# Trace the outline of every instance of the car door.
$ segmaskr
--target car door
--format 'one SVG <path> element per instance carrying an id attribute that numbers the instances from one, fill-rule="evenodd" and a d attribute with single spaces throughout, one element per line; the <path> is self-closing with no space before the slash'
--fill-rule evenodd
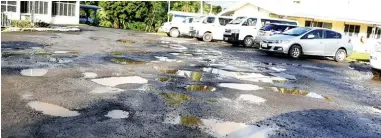
<path id="1" fill-rule="evenodd" d="M 212 35 L 213 33 L 213 38 L 217 40 L 221 40 L 223 39 L 223 35 L 225 31 L 226 27 L 226 24 L 232 20 L 233 19 L 220 17 L 217 20 L 216 19 L 213 27 L 213 30 Z"/>
<path id="2" fill-rule="evenodd" d="M 324 41 L 323 36 L 324 31 L 319 29 L 315 30 L 313 30 L 306 34 L 302 37 L 301 38 L 299 44 L 302 46 L 303 54 L 308 55 L 324 55 L 325 45 Z M 313 35 L 315 37 L 311 38 L 308 38 L 309 35 Z"/>
<path id="3" fill-rule="evenodd" d="M 189 33 L 190 29 L 191 22 L 193 21 L 193 18 L 185 18 L 185 21 L 181 24 L 179 25 L 179 29 L 182 35 L 183 34 L 184 36 L 184 34 L 187 35 Z"/>
<path id="4" fill-rule="evenodd" d="M 259 28 L 257 26 L 257 18 L 250 18 L 246 19 L 242 24 L 242 28 L 240 30 L 239 36 L 239 40 L 243 40 L 246 36 L 250 35 L 254 37 L 256 36 Z"/>
<path id="5" fill-rule="evenodd" d="M 339 47 L 339 42 L 341 38 L 341 35 L 338 33 L 333 31 L 327 30 L 325 30 L 325 36 L 324 34 L 325 38 L 324 37 L 325 44 L 325 48 L 324 55 L 327 56 L 334 56 L 336 52 Z"/>

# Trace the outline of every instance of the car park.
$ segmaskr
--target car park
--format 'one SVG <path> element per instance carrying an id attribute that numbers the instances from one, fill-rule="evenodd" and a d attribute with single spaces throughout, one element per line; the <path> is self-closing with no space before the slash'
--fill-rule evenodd
<path id="1" fill-rule="evenodd" d="M 370 64 L 372 68 L 373 75 L 376 77 L 381 78 L 381 39 L 378 39 L 374 44 L 374 45 L 371 51 L 370 62 Z"/>
<path id="2" fill-rule="evenodd" d="M 290 29 L 297 27 L 296 25 L 284 24 L 275 23 L 271 23 L 269 24 L 264 26 L 259 30 L 257 35 L 254 40 L 254 45 L 255 47 L 259 47 L 261 41 L 266 39 L 270 36 L 274 35 L 279 34 Z"/>
<path id="3" fill-rule="evenodd" d="M 200 19 L 200 22 L 195 23 L 191 28 L 190 34 L 195 37 L 201 40 L 209 42 L 213 40 L 223 40 L 223 33 L 225 29 L 225 25 L 229 22 L 233 20 L 233 18 L 232 17 L 220 16 L 207 16 L 205 17 Z"/>
<path id="4" fill-rule="evenodd" d="M 271 36 L 267 39 L 262 41 L 260 45 L 260 49 L 265 52 L 271 55 L 275 53 L 286 54 L 296 59 L 304 55 L 319 56 L 333 57 L 335 61 L 345 61 L 346 57 L 352 55 L 353 46 L 349 38 L 342 34 L 329 29 L 322 28 L 304 27 L 296 27 L 298 28 L 291 29 L 280 34 Z"/>
<path id="5" fill-rule="evenodd" d="M 299 24 L 295 21 L 291 20 L 279 19 L 270 18 L 252 17 L 237 17 L 237 18 L 226 25 L 226 29 L 223 35 L 224 42 L 225 41 L 234 45 L 237 45 L 242 44 L 246 47 L 250 47 L 253 46 L 254 42 L 254 38 L 257 36 L 259 29 L 263 27 L 264 25 L 272 23 L 286 24 L 293 25 L 297 25 Z"/>

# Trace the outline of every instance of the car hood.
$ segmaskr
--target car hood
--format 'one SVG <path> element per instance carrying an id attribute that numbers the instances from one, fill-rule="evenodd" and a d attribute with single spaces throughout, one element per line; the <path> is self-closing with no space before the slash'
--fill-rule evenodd
<path id="1" fill-rule="evenodd" d="M 281 34 L 275 34 L 277 35 L 270 36 L 266 39 L 271 40 L 289 40 L 297 38 L 298 36 L 285 35 Z"/>

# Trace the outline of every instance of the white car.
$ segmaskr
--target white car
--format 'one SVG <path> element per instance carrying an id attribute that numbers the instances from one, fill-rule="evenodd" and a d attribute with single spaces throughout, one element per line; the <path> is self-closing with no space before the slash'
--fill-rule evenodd
<path id="1" fill-rule="evenodd" d="M 205 17 L 200 19 L 200 22 L 194 23 L 192 27 L 191 28 L 190 34 L 195 37 L 201 40 L 209 42 L 213 40 L 223 40 L 223 33 L 225 30 L 225 25 L 233 19 L 232 17 L 220 16 L 207 16 Z"/>
<path id="2" fill-rule="evenodd" d="M 380 79 L 381 75 L 381 39 L 378 39 L 374 44 L 374 45 L 371 51 L 370 62 L 372 69 L 372 71 L 375 77 L 379 77 Z"/>
<path id="3" fill-rule="evenodd" d="M 284 24 L 295 25 L 297 26 L 298 24 L 297 22 L 292 20 L 278 19 L 271 18 L 251 17 L 237 17 L 237 18 L 226 25 L 226 29 L 223 35 L 224 42 L 225 41 L 231 43 L 234 45 L 238 45 L 242 43 L 245 47 L 249 47 L 253 46 L 254 42 L 254 39 L 257 35 L 260 28 L 267 24 L 272 23 Z"/>
<path id="4" fill-rule="evenodd" d="M 168 22 L 164 23 L 164 25 L 159 28 L 159 31 L 167 33 L 168 36 L 173 37 L 185 36 L 189 36 L 189 33 L 191 25 L 193 22 L 195 17 L 187 17 L 181 22 Z"/>

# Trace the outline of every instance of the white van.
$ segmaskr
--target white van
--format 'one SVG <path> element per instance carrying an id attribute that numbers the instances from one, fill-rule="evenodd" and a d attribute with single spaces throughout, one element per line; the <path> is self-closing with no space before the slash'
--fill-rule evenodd
<path id="1" fill-rule="evenodd" d="M 167 35 L 171 37 L 188 36 L 189 34 L 189 30 L 192 23 L 194 19 L 194 17 L 187 17 L 181 22 L 168 22 L 164 23 L 164 25 L 159 28 L 159 31 L 167 33 Z"/>
<path id="2" fill-rule="evenodd" d="M 372 66 L 372 71 L 375 77 L 381 78 L 381 39 L 377 39 L 379 40 L 376 40 L 373 44 L 371 52 L 370 60 L 371 68 Z"/>
<path id="3" fill-rule="evenodd" d="M 260 28 L 267 24 L 272 23 L 285 24 L 294 25 L 298 25 L 297 21 L 282 19 L 269 18 L 253 17 L 237 17 L 237 18 L 226 25 L 226 29 L 223 35 L 223 40 L 227 42 L 231 43 L 234 45 L 238 45 L 242 43 L 245 47 L 249 47 L 253 46 L 254 42 L 254 39 L 257 35 Z"/>
<path id="4" fill-rule="evenodd" d="M 213 40 L 223 40 L 223 34 L 225 30 L 225 25 L 229 22 L 233 20 L 233 18 L 232 17 L 222 16 L 206 16 L 199 21 L 201 22 L 194 23 L 192 27 L 190 32 L 191 36 L 193 36 L 201 40 L 209 42 Z"/>

